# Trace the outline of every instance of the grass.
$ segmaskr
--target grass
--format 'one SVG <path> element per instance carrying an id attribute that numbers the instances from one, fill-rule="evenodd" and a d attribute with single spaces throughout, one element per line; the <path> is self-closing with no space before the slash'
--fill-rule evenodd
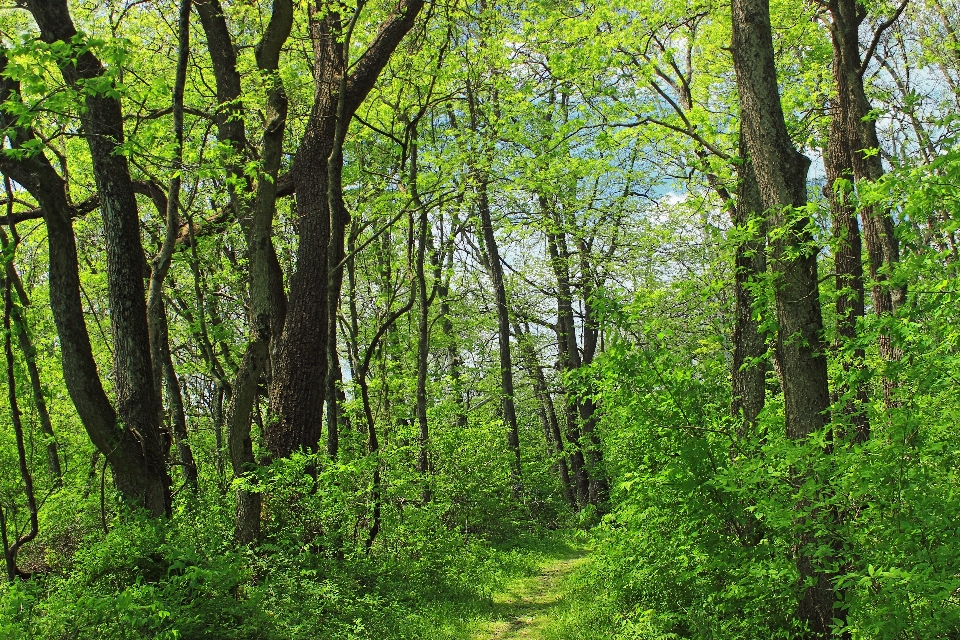
<path id="1" fill-rule="evenodd" d="M 546 544 L 518 552 L 528 555 L 531 561 L 523 571 L 506 577 L 486 603 L 476 611 L 477 615 L 471 627 L 461 630 L 466 634 L 459 637 L 474 640 L 539 640 L 564 638 L 565 634 L 555 614 L 569 607 L 566 599 L 569 592 L 568 579 L 579 567 L 588 561 L 589 557 L 585 549 L 575 546 L 566 541 L 550 541 Z"/>

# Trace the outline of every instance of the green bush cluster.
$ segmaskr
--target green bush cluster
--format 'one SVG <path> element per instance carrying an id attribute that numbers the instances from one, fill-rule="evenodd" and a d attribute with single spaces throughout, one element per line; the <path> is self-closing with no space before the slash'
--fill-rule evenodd
<path id="1" fill-rule="evenodd" d="M 350 465 L 317 464 L 318 457 L 299 455 L 264 468 L 254 483 L 267 504 L 263 542 L 250 548 L 237 547 L 233 535 L 233 506 L 229 495 L 182 496 L 174 519 L 160 520 L 117 507 L 104 534 L 99 516 L 100 501 L 65 491 L 58 494 L 58 527 L 45 527 L 48 569 L 28 579 L 0 585 L 0 639 L 184 639 L 445 638 L 461 638 L 491 604 L 490 596 L 516 575 L 534 573 L 539 556 L 523 549 L 541 544 L 537 524 L 518 515 L 497 525 L 491 514 L 485 535 L 463 535 L 449 499 L 397 509 L 395 499 L 383 510 L 389 526 L 369 555 L 364 546 L 369 505 L 357 496 L 369 490 L 369 470 L 362 460 Z M 77 535 L 68 548 L 54 550 L 55 541 Z M 513 546 L 493 546 L 490 539 L 511 538 Z M 73 523 L 64 514 L 76 513 Z"/>
<path id="2" fill-rule="evenodd" d="M 933 207 L 924 177 L 911 174 L 909 190 L 896 191 L 897 175 L 876 187 L 887 203 L 899 192 L 905 255 L 896 277 L 910 282 L 910 299 L 894 316 L 869 316 L 859 323 L 856 344 L 840 344 L 828 353 L 834 394 L 830 425 L 803 441 L 791 440 L 785 435 L 782 394 L 773 370 L 769 371 L 766 406 L 753 430 L 729 415 L 728 351 L 713 329 L 710 304 L 691 305 L 693 283 L 680 279 L 625 306 L 608 303 L 607 320 L 620 336 L 599 359 L 584 387 L 605 406 L 603 429 L 608 465 L 616 482 L 611 511 L 595 529 L 595 561 L 579 578 L 580 599 L 594 600 L 593 611 L 583 615 L 611 638 L 805 638 L 796 614 L 801 591 L 797 557 L 815 558 L 838 595 L 833 622 L 836 636 L 872 640 L 960 638 L 960 438 L 956 428 L 960 405 L 957 394 L 960 321 L 955 303 L 960 287 L 955 261 L 926 245 L 910 218 Z M 870 439 L 856 442 L 847 407 L 856 388 L 869 389 Z M 883 334 L 906 354 L 898 360 L 881 359 L 876 344 Z M 843 368 L 842 358 L 858 346 L 867 353 L 864 368 Z M 935 185 L 959 166 L 955 161 L 925 175 Z M 670 299 L 687 311 L 672 318 L 662 310 Z M 770 317 L 769 297 L 754 314 Z M 821 292 L 824 301 L 835 295 L 826 281 Z"/>

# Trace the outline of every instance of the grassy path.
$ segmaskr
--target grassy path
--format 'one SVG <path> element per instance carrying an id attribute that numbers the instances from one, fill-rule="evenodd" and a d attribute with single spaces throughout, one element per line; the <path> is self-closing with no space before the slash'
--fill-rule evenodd
<path id="1" fill-rule="evenodd" d="M 473 640 L 500 640 L 521 639 L 532 640 L 543 638 L 543 632 L 552 620 L 552 613 L 563 597 L 562 581 L 567 575 L 588 557 L 585 550 L 572 549 L 562 556 L 548 560 L 541 565 L 539 574 L 520 579 L 510 584 L 505 592 L 494 595 L 492 621 L 479 633 L 473 636 Z"/>

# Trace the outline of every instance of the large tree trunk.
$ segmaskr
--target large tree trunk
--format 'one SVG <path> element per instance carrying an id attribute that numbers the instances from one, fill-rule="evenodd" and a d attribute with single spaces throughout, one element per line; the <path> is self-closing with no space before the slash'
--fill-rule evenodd
<path id="1" fill-rule="evenodd" d="M 143 469 L 134 480 L 124 473 L 115 476 L 115 483 L 124 495 L 137 495 L 142 504 L 154 515 L 169 514 L 171 497 L 164 442 L 160 429 L 161 413 L 153 377 L 143 278 L 144 256 L 140 238 L 138 209 L 126 157 L 121 151 L 124 142 L 123 121 L 119 99 L 88 92 L 80 117 L 89 148 L 99 197 L 106 245 L 107 283 L 113 344 L 114 376 L 118 417 L 127 429 L 124 433 L 136 434 L 141 445 Z M 65 0 L 31 0 L 27 4 L 40 29 L 44 42 L 70 42 L 77 34 Z M 87 81 L 99 79 L 105 72 L 103 65 L 88 49 L 72 60 L 65 60 L 61 66 L 62 75 L 68 84 L 77 87 Z"/>
<path id="2" fill-rule="evenodd" d="M 831 154 L 850 171 L 848 178 L 858 181 L 876 181 L 884 175 L 881 155 L 875 152 L 879 147 L 875 118 L 871 114 L 872 109 L 865 92 L 863 78 L 863 63 L 860 52 L 859 28 L 868 12 L 855 0 L 832 0 L 828 6 L 832 20 L 830 27 L 834 52 L 833 70 L 837 92 L 836 104 L 831 125 Z M 873 282 L 872 293 L 875 314 L 890 315 L 906 300 L 905 286 L 892 284 L 889 279 L 899 260 L 899 247 L 892 216 L 888 210 L 871 205 L 861 208 L 870 277 Z M 880 334 L 878 344 L 881 356 L 888 361 L 900 360 L 903 354 L 893 343 L 887 331 Z M 883 380 L 883 396 L 889 406 L 893 401 L 892 393 L 896 383 L 890 380 Z"/>
<path id="3" fill-rule="evenodd" d="M 270 390 L 271 405 L 276 419 L 267 432 L 267 445 L 273 455 L 283 457 L 298 449 L 313 451 L 319 446 L 323 407 L 331 358 L 328 336 L 335 321 L 342 280 L 345 229 L 349 223 L 349 215 L 342 197 L 341 173 L 343 165 L 342 144 L 350 121 L 404 35 L 411 29 L 424 0 L 404 0 L 385 21 L 376 37 L 359 59 L 348 64 L 351 20 L 344 24 L 339 14 L 324 2 L 312 3 L 310 25 L 314 48 L 314 102 L 295 160 L 295 175 L 297 207 L 300 218 L 296 269 L 290 280 L 289 309 L 274 357 L 274 372 Z"/>
<path id="4" fill-rule="evenodd" d="M 116 488 L 127 500 L 139 503 L 155 515 L 170 514 L 170 483 L 160 425 L 161 417 L 153 377 L 142 276 L 144 263 L 139 233 L 139 216 L 125 156 L 117 150 L 123 143 L 123 125 L 119 101 L 109 97 L 88 94 L 81 117 L 91 153 L 106 237 L 108 292 L 112 333 L 117 414 L 105 396 L 92 358 L 79 299 L 79 279 L 75 248 L 64 182 L 42 155 L 23 161 L 5 163 L 5 172 L 30 191 L 40 204 L 47 222 L 51 257 L 51 303 L 61 340 L 65 380 L 90 437 L 111 463 Z M 27 4 L 41 30 L 41 36 L 46 42 L 69 41 L 77 34 L 64 1 L 34 2 Z M 73 86 L 100 76 L 104 71 L 100 61 L 88 50 L 61 67 L 65 80 Z M 19 131 L 11 142 L 19 144 L 34 136 L 30 131 Z M 6 96 L 19 89 L 11 82 L 4 82 Z M 117 417 L 124 427 L 118 428 Z"/>
<path id="5" fill-rule="evenodd" d="M 769 229 L 782 232 L 773 242 L 773 271 L 776 277 L 775 303 L 780 330 L 776 343 L 783 374 L 786 433 L 789 438 L 801 441 L 827 424 L 829 401 L 827 366 L 821 334 L 823 326 L 818 292 L 817 251 L 810 244 L 807 217 L 799 213 L 806 204 L 806 178 L 809 160 L 795 149 L 788 135 L 778 91 L 768 0 L 732 0 L 732 49 L 741 107 L 745 145 L 755 169 L 763 206 L 769 217 Z M 810 554 L 817 541 L 809 523 L 801 521 L 797 545 L 797 560 L 801 581 L 811 583 L 802 592 L 798 614 L 812 638 L 829 637 L 835 598 L 828 569 Z"/>

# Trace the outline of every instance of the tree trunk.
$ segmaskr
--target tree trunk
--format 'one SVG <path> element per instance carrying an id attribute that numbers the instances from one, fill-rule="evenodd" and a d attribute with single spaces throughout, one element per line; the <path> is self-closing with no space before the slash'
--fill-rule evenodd
<path id="1" fill-rule="evenodd" d="M 169 269 L 180 228 L 179 201 L 181 184 L 184 108 L 183 103 L 189 53 L 189 44 L 191 0 L 181 0 L 179 24 L 178 60 L 173 91 L 173 128 L 177 149 L 173 164 L 174 175 L 171 179 L 164 209 L 159 212 L 165 217 L 165 235 L 159 254 L 152 260 L 149 285 L 147 295 L 147 312 L 153 373 L 158 405 L 162 407 L 161 390 L 166 389 L 170 410 L 170 426 L 186 485 L 195 491 L 197 487 L 197 470 L 188 440 L 181 391 L 171 358 L 163 286 Z"/>
<path id="2" fill-rule="evenodd" d="M 494 233 L 488 196 L 487 176 L 476 175 L 478 195 L 477 204 L 483 240 L 487 256 L 487 265 L 493 284 L 496 302 L 501 388 L 502 415 L 507 431 L 508 445 L 513 456 L 512 475 L 514 495 L 519 498 L 523 494 L 519 431 L 514 398 L 515 394 L 512 359 L 510 348 L 510 320 L 502 264 L 500 260 L 499 246 Z"/>
<path id="3" fill-rule="evenodd" d="M 602 505 L 609 497 L 609 485 L 603 469 L 603 453 L 602 444 L 596 430 L 598 408 L 588 394 L 577 401 L 583 430 L 589 440 L 588 458 L 590 466 L 590 484 L 589 491 L 591 504 Z M 596 324 L 596 314 L 593 308 L 593 299 L 595 279 L 589 248 L 581 235 L 577 235 L 576 242 L 580 262 L 581 282 L 581 299 L 584 311 L 583 328 L 583 350 L 581 366 L 588 366 L 593 362 L 598 344 L 599 329 Z M 577 336 L 573 334 L 575 342 Z"/>
<path id="4" fill-rule="evenodd" d="M 250 425 L 252 411 L 257 400 L 259 380 L 268 358 L 267 341 L 255 339 L 248 345 L 236 377 L 227 411 L 227 446 L 234 476 L 243 480 L 244 484 L 254 482 L 249 472 L 257 469 L 253 451 Z M 237 489 L 236 528 L 237 539 L 242 544 L 250 544 L 260 537 L 260 519 L 261 497 L 259 492 L 243 486 Z"/>
<path id="5" fill-rule="evenodd" d="M 18 457 L 20 475 L 26 497 L 30 521 L 29 530 L 16 538 L 12 545 L 8 545 L 6 531 L 3 531 L 5 556 L 7 560 L 11 582 L 15 575 L 26 576 L 17 568 L 16 559 L 19 550 L 24 545 L 35 539 L 39 532 L 38 506 L 34 490 L 32 475 L 29 468 L 23 428 L 17 395 L 16 380 L 14 369 L 14 357 L 12 345 L 11 316 L 13 305 L 11 292 L 12 286 L 11 278 L 5 277 L 3 281 L 4 312 L 3 316 L 4 346 L 6 365 L 6 379 L 11 420 L 15 435 Z"/>
<path id="6" fill-rule="evenodd" d="M 832 110 L 828 148 L 824 158 L 826 177 L 825 194 L 830 201 L 833 236 L 836 243 L 834 261 L 835 266 L 837 329 L 836 347 L 842 352 L 846 344 L 857 340 L 857 319 L 864 316 L 864 290 L 861 237 L 853 195 L 853 174 L 846 125 L 846 92 L 840 87 L 843 82 L 840 62 L 835 51 L 834 70 L 838 88 L 838 94 Z M 864 442 L 869 438 L 870 427 L 866 407 L 869 400 L 864 386 L 860 385 L 854 392 L 854 397 L 844 405 L 843 411 L 850 421 L 855 441 Z M 865 354 L 863 348 L 855 347 L 849 357 L 841 353 L 842 366 L 846 372 L 863 369 Z M 836 392 L 840 395 L 850 392 L 845 383 Z"/>
<path id="7" fill-rule="evenodd" d="M 132 479 L 125 473 L 115 474 L 115 483 L 124 495 L 135 495 L 153 515 L 170 515 L 170 482 L 160 427 L 161 413 L 153 375 L 143 279 L 143 250 L 140 239 L 138 210 L 125 153 L 120 152 L 124 143 L 123 120 L 119 99 L 88 92 L 80 117 L 91 154 L 94 175 L 98 190 L 106 245 L 107 283 L 113 343 L 114 377 L 118 417 L 129 433 L 136 435 L 141 449 L 142 471 Z M 30 0 L 27 4 L 40 29 L 42 39 L 49 43 L 60 41 L 69 43 L 77 34 L 65 0 Z M 61 70 L 65 82 L 77 88 L 86 81 L 99 79 L 105 72 L 103 65 L 89 50 L 85 50 L 73 60 L 63 62 Z"/>
<path id="8" fill-rule="evenodd" d="M 451 240 L 449 248 L 438 252 L 432 250 L 431 254 L 437 286 L 437 295 L 440 301 L 438 322 L 444 338 L 446 355 L 445 362 L 447 375 L 450 381 L 450 390 L 456 406 L 456 425 L 461 428 L 467 428 L 468 422 L 464 398 L 464 392 L 462 371 L 463 363 L 459 350 L 452 320 L 449 299 L 450 280 L 453 267 L 453 249 Z M 446 264 L 446 275 L 444 271 L 444 264 Z"/>
<path id="9" fill-rule="evenodd" d="M 766 273 L 765 226 L 762 222 L 763 206 L 752 161 L 746 157 L 738 169 L 737 202 L 731 209 L 732 222 L 742 232 L 749 228 L 751 222 L 761 220 L 759 228 L 754 235 L 740 242 L 735 249 L 734 264 L 734 311 L 731 415 L 742 420 L 744 434 L 755 433 L 758 416 L 765 404 L 766 382 L 766 345 L 753 312 L 755 299 L 750 286 Z"/>
<path id="10" fill-rule="evenodd" d="M 567 393 L 564 398 L 564 414 L 566 438 L 571 447 L 569 455 L 570 465 L 573 476 L 576 505 L 581 508 L 589 504 L 589 490 L 590 480 L 584 455 L 579 427 L 579 418 L 575 403 Z M 561 329 L 562 323 L 557 323 L 556 330 L 558 349 L 558 368 L 566 371 L 568 358 L 567 351 L 569 347 L 565 331 Z"/>
<path id="11" fill-rule="evenodd" d="M 427 244 L 432 246 L 426 208 L 420 198 L 417 184 L 418 174 L 418 145 L 416 137 L 416 125 L 411 125 L 410 130 L 411 139 L 410 150 L 410 183 L 409 190 L 413 201 L 419 213 L 418 224 L 418 245 L 415 263 L 415 273 L 418 301 L 418 327 L 417 372 L 415 400 L 418 429 L 418 453 L 417 470 L 423 481 L 423 503 L 429 502 L 432 496 L 428 474 L 432 471 L 429 455 L 429 428 L 427 412 L 427 381 L 430 340 L 429 310 L 433 299 L 428 293 L 425 269 L 425 257 Z"/>
<path id="12" fill-rule="evenodd" d="M 828 6 L 832 17 L 831 31 L 834 53 L 834 74 L 837 90 L 837 105 L 830 132 L 836 132 L 838 153 L 843 153 L 839 146 L 846 146 L 845 154 L 838 157 L 838 161 L 849 162 L 852 180 L 861 181 L 875 181 L 883 177 L 884 171 L 880 154 L 875 152 L 879 147 L 875 118 L 871 113 L 872 108 L 865 94 L 859 36 L 859 28 L 867 13 L 856 0 L 832 0 Z M 892 284 L 889 279 L 899 260 L 899 247 L 892 216 L 888 210 L 870 205 L 861 208 L 870 277 L 873 282 L 872 291 L 875 314 L 889 315 L 902 305 L 906 297 L 906 286 Z M 902 358 L 903 351 L 894 345 L 888 331 L 882 331 L 878 343 L 880 354 L 885 360 L 896 361 Z M 884 398 L 889 407 L 893 402 L 892 393 L 896 385 L 892 380 L 884 379 L 883 384 Z"/>
<path id="13" fill-rule="evenodd" d="M 788 134 L 779 97 L 768 0 L 732 0 L 733 54 L 746 148 L 755 169 L 763 206 L 769 217 L 768 229 L 783 232 L 773 242 L 773 270 L 776 277 L 776 311 L 780 327 L 777 343 L 783 374 L 786 433 L 789 438 L 802 441 L 827 424 L 829 401 L 826 360 L 821 338 L 822 320 L 818 291 L 817 252 L 810 244 L 809 219 L 800 213 L 806 204 L 806 176 L 810 161 L 795 149 Z M 815 534 L 807 522 L 801 522 L 797 544 L 797 561 L 801 581 L 812 583 L 803 589 L 798 614 L 812 638 L 829 637 L 835 598 L 828 569 L 812 556 L 811 548 L 816 546 Z"/>
<path id="14" fill-rule="evenodd" d="M 540 197 L 540 206 L 553 230 L 547 233 L 547 245 L 550 262 L 557 282 L 557 329 L 559 361 L 563 370 L 569 372 L 579 369 L 583 364 L 577 337 L 573 308 L 573 296 L 569 272 L 569 252 L 566 241 L 566 235 L 560 220 L 550 211 L 545 199 Z M 599 441 L 594 430 L 594 407 L 584 401 L 576 400 L 568 390 L 566 401 L 566 415 L 568 440 L 575 447 L 570 460 L 576 479 L 578 501 L 581 507 L 587 504 L 599 504 L 603 485 L 599 483 L 601 468 Z M 586 443 L 581 436 L 586 436 Z"/>
<path id="15" fill-rule="evenodd" d="M 316 450 L 319 445 L 322 410 L 331 358 L 328 348 L 331 325 L 335 325 L 342 278 L 345 230 L 350 219 L 342 197 L 341 175 L 343 164 L 342 145 L 350 121 L 403 37 L 412 27 L 424 0 L 403 0 L 386 19 L 367 50 L 355 61 L 349 62 L 350 36 L 356 15 L 344 25 L 339 14 L 324 3 L 311 4 L 310 27 L 314 53 L 314 101 L 295 160 L 296 207 L 300 215 L 296 269 L 290 280 L 289 309 L 274 357 L 274 373 L 270 391 L 271 404 L 276 420 L 267 433 L 267 445 L 273 455 L 283 457 L 298 449 Z"/>
<path id="16" fill-rule="evenodd" d="M 346 399 L 345 395 L 341 387 L 342 383 L 342 370 L 338 356 L 333 364 L 328 380 L 327 387 L 326 408 L 327 428 L 326 449 L 327 455 L 331 460 L 335 460 L 339 452 L 339 436 L 343 417 L 341 413 L 341 408 Z M 337 341 L 336 323 L 332 323 L 330 342 L 328 348 L 332 354 L 338 354 Z"/>
<path id="17" fill-rule="evenodd" d="M 227 411 L 227 444 L 235 478 L 245 478 L 244 483 L 255 482 L 250 472 L 256 468 L 251 435 L 251 415 L 258 402 L 260 378 L 272 369 L 270 359 L 286 318 L 286 300 L 283 288 L 283 276 L 272 241 L 272 223 L 276 208 L 277 178 L 281 166 L 288 101 L 278 70 L 281 50 L 291 31 L 294 7 L 290 0 L 274 0 L 270 20 L 255 50 L 256 65 L 266 80 L 266 122 L 263 130 L 260 157 L 261 172 L 252 186 L 253 196 L 250 200 L 239 197 L 232 189 L 231 199 L 246 236 L 249 265 L 249 324 L 251 337 L 236 377 Z M 236 126 L 232 119 L 240 119 L 240 85 L 235 52 L 219 2 L 213 1 L 198 1 L 198 10 L 205 33 L 217 83 L 218 100 L 227 111 L 218 122 L 220 139 L 232 146 L 237 155 L 244 150 L 246 135 L 242 125 Z M 259 538 L 261 497 L 255 488 L 240 487 L 237 491 L 236 533 L 240 543 L 247 544 Z M 238 164 L 234 163 L 227 168 L 237 179 L 241 175 Z"/>
<path id="18" fill-rule="evenodd" d="M 522 359 L 534 384 L 534 389 L 538 402 L 538 411 L 550 455 L 556 459 L 555 467 L 561 482 L 561 488 L 565 499 L 572 507 L 576 507 L 576 498 L 571 480 L 555 406 L 541 365 L 531 340 L 529 329 L 525 330 L 516 319 L 513 324 Z"/>
<path id="19" fill-rule="evenodd" d="M 41 430 L 46 440 L 47 467 L 56 487 L 62 486 L 62 470 L 58 447 L 55 437 L 49 412 L 47 408 L 39 371 L 36 360 L 36 351 L 30 338 L 26 320 L 20 308 L 30 304 L 19 277 L 13 259 L 6 264 L 6 276 L 15 286 L 20 304 L 12 304 L 10 309 L 13 325 L 16 331 L 18 344 L 26 362 L 29 376 L 34 404 L 38 414 Z M 8 220 L 12 220 L 13 196 L 9 178 L 5 178 L 8 196 Z M 5 249 L 8 245 L 7 235 L 0 229 L 0 241 Z M 18 242 L 15 227 L 11 221 L 11 231 L 14 243 Z"/>
<path id="20" fill-rule="evenodd" d="M 92 353 L 81 302 L 78 261 L 71 221 L 72 210 L 66 195 L 66 184 L 49 162 L 43 153 L 17 160 L 9 156 L 0 159 L 0 170 L 24 187 L 37 201 L 42 211 L 47 230 L 49 255 L 50 303 L 60 343 L 64 380 L 82 423 L 95 446 L 108 459 L 118 491 L 127 502 L 146 506 L 155 516 L 169 513 L 169 481 L 160 446 L 160 435 L 156 420 L 151 421 L 154 445 L 148 450 L 142 436 L 135 429 L 138 423 L 118 422 L 117 415 L 104 391 Z M 37 140 L 32 131 L 15 128 L 13 122 L 5 121 L 12 147 Z M 0 98 L 5 100 L 19 92 L 19 87 L 9 79 L 0 83 Z M 148 409 L 156 409 L 152 391 L 152 376 L 147 376 L 151 394 Z M 143 334 L 136 337 L 141 347 L 146 334 L 146 318 L 143 314 Z M 136 278 L 142 273 L 141 262 L 137 261 Z M 140 309 L 145 310 L 141 284 Z M 129 393 L 125 409 L 131 409 Z M 1 59 L 0 66 L 6 66 L 6 59 Z M 149 361 L 149 346 L 146 350 Z"/>

